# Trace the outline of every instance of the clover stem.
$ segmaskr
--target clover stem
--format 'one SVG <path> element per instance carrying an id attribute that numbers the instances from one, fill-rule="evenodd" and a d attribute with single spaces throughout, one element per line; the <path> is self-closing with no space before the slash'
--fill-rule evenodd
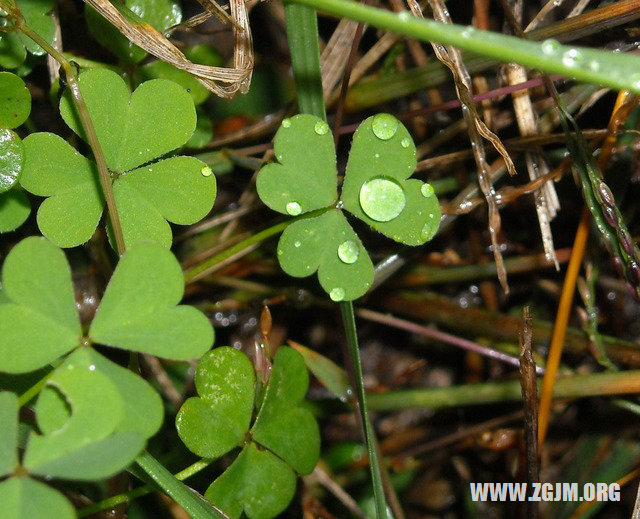
<path id="1" fill-rule="evenodd" d="M 106 510 L 131 501 L 138 498 L 149 494 L 156 490 L 155 486 L 147 484 L 125 493 L 115 495 L 86 507 L 78 510 L 78 517 L 80 518 L 95 514 L 101 511 Z M 215 460 L 207 458 L 203 458 L 172 476 L 178 481 L 182 481 L 194 475 L 210 465 Z M 215 517 L 224 517 L 222 514 Z"/>
<path id="2" fill-rule="evenodd" d="M 120 255 L 125 252 L 125 242 L 112 188 L 111 180 L 104 155 L 83 97 L 79 87 L 77 69 L 75 65 L 65 58 L 63 54 L 56 49 L 34 31 L 25 24 L 24 19 L 19 18 L 15 21 L 17 29 L 40 46 L 59 63 L 64 71 L 66 80 L 79 116 L 97 165 L 101 184 L 113 230 L 117 250 Z"/>

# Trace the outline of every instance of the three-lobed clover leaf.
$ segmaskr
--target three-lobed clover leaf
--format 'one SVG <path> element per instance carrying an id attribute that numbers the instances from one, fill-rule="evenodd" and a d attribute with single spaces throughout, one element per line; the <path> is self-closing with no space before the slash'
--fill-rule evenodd
<path id="1" fill-rule="evenodd" d="M 171 253 L 156 243 L 143 243 L 127 251 L 121 258 L 110 281 L 89 331 L 87 339 L 100 344 L 181 360 L 199 357 L 211 347 L 214 338 L 213 329 L 205 316 L 191 306 L 177 306 L 184 290 L 184 281 L 179 264 Z M 31 237 L 24 240 L 14 247 L 5 260 L 2 271 L 2 299 L 0 303 L 0 371 L 22 373 L 38 369 L 77 347 L 85 342 L 76 308 L 70 269 L 63 252 L 44 238 Z"/>
<path id="2" fill-rule="evenodd" d="M 13 231 L 25 221 L 30 212 L 30 205 L 24 193 L 16 187 L 24 163 L 24 146 L 22 141 L 12 129 L 21 125 L 29 115 L 31 107 L 31 96 L 23 80 L 11 72 L 0 72 L 0 99 L 4 100 L 0 106 L 0 233 Z"/>
<path id="3" fill-rule="evenodd" d="M 138 242 L 154 241 L 169 249 L 173 237 L 168 221 L 183 225 L 194 223 L 202 218 L 211 210 L 216 194 L 216 182 L 210 167 L 196 158 L 184 156 L 163 157 L 186 143 L 193 133 L 196 123 L 195 109 L 191 97 L 182 87 L 168 80 L 158 79 L 143 83 L 131 94 L 124 80 L 114 72 L 104 69 L 93 69 L 80 74 L 79 84 L 112 178 L 113 190 L 127 249 Z M 104 201 L 95 163 L 81 155 L 60 137 L 50 133 L 34 133 L 24 139 L 26 158 L 20 182 L 25 189 L 39 196 L 49 197 L 40 205 L 37 218 L 40 229 L 45 236 L 60 247 L 71 247 L 85 243 L 93 234 L 104 210 Z M 86 140 L 79 116 L 67 90 L 61 101 L 60 110 L 65 122 L 80 136 Z"/>
<path id="4" fill-rule="evenodd" d="M 295 489 L 296 473 L 307 474 L 313 470 L 319 455 L 319 432 L 317 423 L 309 411 L 301 407 L 308 385 L 308 374 L 302 357 L 290 347 L 281 347 L 275 357 L 270 377 L 254 425 L 250 428 L 255 396 L 255 376 L 253 366 L 245 354 L 230 347 L 219 347 L 206 354 L 199 362 L 195 378 L 196 388 L 199 396 L 190 398 L 184 403 L 176 418 L 176 428 L 181 439 L 192 452 L 205 457 L 217 458 L 237 447 L 243 448 L 230 467 L 212 483 L 204 496 L 234 519 L 244 513 L 251 519 L 269 519 L 284 510 L 293 496 Z"/>
<path id="5" fill-rule="evenodd" d="M 0 66 L 7 69 L 15 69 L 21 66 L 27 57 L 27 52 L 36 56 L 43 56 L 46 52 L 41 47 L 28 37 L 16 31 L 0 32 Z M 54 0 L 17 0 L 16 3 L 27 25 L 51 45 L 55 38 L 55 25 L 53 20 L 49 15 L 55 4 Z"/>
<path id="6" fill-rule="evenodd" d="M 333 301 L 352 300 L 366 293 L 373 280 L 373 265 L 365 248 L 343 214 L 343 209 L 395 241 L 412 246 L 424 244 L 433 237 L 440 223 L 440 207 L 431 185 L 410 177 L 416 166 L 416 149 L 408 130 L 391 114 L 378 114 L 365 120 L 354 135 L 341 193 L 339 199 L 336 184 L 336 154 L 328 125 L 317 117 L 303 114 L 284 120 L 274 139 L 274 149 L 277 162 L 266 165 L 260 170 L 257 180 L 258 193 L 263 202 L 275 211 L 293 216 L 304 215 L 285 229 L 278 243 L 278 258 L 283 271 L 295 277 L 306 277 L 317 271 L 320 283 Z"/>

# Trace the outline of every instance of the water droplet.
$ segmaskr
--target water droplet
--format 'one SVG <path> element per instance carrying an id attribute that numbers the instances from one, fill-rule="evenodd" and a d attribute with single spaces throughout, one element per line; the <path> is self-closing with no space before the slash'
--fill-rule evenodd
<path id="1" fill-rule="evenodd" d="M 382 140 L 389 140 L 396 134 L 399 122 L 395 117 L 389 114 L 384 113 L 375 115 L 372 122 L 372 130 L 375 135 Z"/>
<path id="2" fill-rule="evenodd" d="M 462 31 L 461 36 L 464 38 L 469 38 L 473 36 L 475 31 L 475 28 L 472 26 L 468 26 Z"/>
<path id="3" fill-rule="evenodd" d="M 296 241 L 295 240 L 294 245 L 295 248 L 299 248 L 301 246 L 301 242 L 300 241 Z"/>
<path id="4" fill-rule="evenodd" d="M 541 47 L 543 54 L 548 55 L 552 55 L 556 53 L 560 48 L 560 44 L 557 40 L 551 39 L 547 39 L 542 42 Z"/>
<path id="5" fill-rule="evenodd" d="M 591 60 L 589 63 L 589 69 L 594 72 L 596 72 L 600 70 L 600 63 L 596 60 Z"/>
<path id="6" fill-rule="evenodd" d="M 291 121 L 289 118 L 285 118 L 281 123 L 282 127 L 287 128 L 291 127 Z"/>
<path id="7" fill-rule="evenodd" d="M 412 14 L 408 11 L 403 11 L 398 14 L 398 18 L 399 18 L 404 21 L 407 21 L 412 19 L 413 18 Z"/>
<path id="8" fill-rule="evenodd" d="M 282 255 L 283 254 L 283 250 L 282 249 L 278 249 L 277 252 L 278 255 Z"/>
<path id="9" fill-rule="evenodd" d="M 380 157 L 379 153 L 375 153 L 374 157 L 376 158 L 376 159 Z"/>
<path id="10" fill-rule="evenodd" d="M 289 215 L 294 216 L 301 214 L 302 210 L 301 206 L 298 202 L 294 201 L 293 201 L 286 204 L 286 210 Z"/>
<path id="11" fill-rule="evenodd" d="M 629 80 L 634 88 L 639 89 L 640 89 L 640 74 L 632 74 L 629 79 Z"/>
<path id="12" fill-rule="evenodd" d="M 363 184 L 360 190 L 359 197 L 360 204 L 364 212 L 371 218 L 377 221 L 384 222 L 389 221 L 397 217 L 403 211 L 406 201 L 405 195 L 401 186 L 394 181 L 386 178 L 379 177 L 371 180 Z"/>
<path id="13" fill-rule="evenodd" d="M 213 173 L 212 168 L 208 166 L 203 166 L 201 170 L 201 174 L 206 177 L 208 177 L 212 175 Z"/>
<path id="14" fill-rule="evenodd" d="M 571 48 L 563 54 L 562 58 L 562 62 L 565 66 L 570 67 L 574 67 L 578 65 L 583 59 L 582 55 L 576 48 Z"/>
<path id="15" fill-rule="evenodd" d="M 424 197 L 428 198 L 434 195 L 434 189 L 432 185 L 428 183 L 424 183 L 421 187 L 421 192 Z"/>
<path id="16" fill-rule="evenodd" d="M 337 302 L 343 300 L 346 294 L 344 289 L 342 288 L 334 288 L 330 291 L 329 295 L 331 299 L 332 300 Z"/>
<path id="17" fill-rule="evenodd" d="M 315 133 L 319 135 L 324 135 L 328 133 L 329 129 L 329 127 L 327 123 L 323 121 L 319 121 L 315 124 L 314 129 Z"/>
<path id="18" fill-rule="evenodd" d="M 429 240 L 434 236 L 436 231 L 437 231 L 438 225 L 434 225 L 433 223 L 428 223 L 423 226 L 423 227 L 421 231 L 421 239 L 425 241 Z"/>
<path id="19" fill-rule="evenodd" d="M 404 148 L 408 148 L 409 147 L 411 142 L 409 138 L 403 138 L 401 142 L 401 146 Z"/>
<path id="20" fill-rule="evenodd" d="M 359 246 L 355 241 L 351 240 L 347 240 L 340 244 L 338 248 L 338 256 L 342 262 L 349 264 L 353 264 L 357 261 L 359 254 Z"/>
<path id="21" fill-rule="evenodd" d="M 89 371 L 95 371 L 96 367 L 96 366 L 92 364 L 92 365 L 89 366 Z"/>

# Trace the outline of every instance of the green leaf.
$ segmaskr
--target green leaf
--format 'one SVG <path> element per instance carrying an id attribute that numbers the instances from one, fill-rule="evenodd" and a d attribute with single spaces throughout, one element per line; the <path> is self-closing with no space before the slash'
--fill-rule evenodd
<path id="1" fill-rule="evenodd" d="M 5 192 L 15 185 L 22 170 L 24 159 L 24 146 L 22 141 L 15 132 L 9 129 L 0 128 L 0 193 Z"/>
<path id="2" fill-rule="evenodd" d="M 366 250 L 340 210 L 334 209 L 315 217 L 304 218 L 289 225 L 281 235 L 278 245 L 278 259 L 283 270 L 288 274 L 295 277 L 306 277 L 317 271 L 321 285 L 334 301 L 353 300 L 363 295 L 369 288 L 373 280 L 373 265 Z"/>
<path id="3" fill-rule="evenodd" d="M 28 26 L 50 44 L 54 41 L 56 28 L 53 19 L 48 15 L 54 6 L 54 0 L 18 0 L 17 3 Z M 28 37 L 24 35 L 20 35 L 23 44 L 26 48 L 28 52 L 34 55 L 41 56 L 46 54 L 45 50 Z"/>
<path id="4" fill-rule="evenodd" d="M 185 145 L 188 148 L 200 149 L 205 147 L 211 140 L 213 136 L 213 123 L 210 117 L 203 111 L 198 109 L 197 111 L 197 122 L 195 131 Z"/>
<path id="5" fill-rule="evenodd" d="M 197 222 L 210 212 L 216 195 L 216 181 L 211 169 L 204 163 L 192 157 L 177 156 L 129 172 L 117 179 L 114 184 L 114 192 L 127 248 L 137 243 L 145 241 L 155 241 L 167 248 L 171 247 L 172 237 L 171 230 L 166 220 L 179 224 L 185 225 Z"/>
<path id="6" fill-rule="evenodd" d="M 139 72 L 143 80 L 160 79 L 164 79 L 173 81 L 183 87 L 191 96 L 195 105 L 199 105 L 206 100 L 210 93 L 196 78 L 187 72 L 176 67 L 166 62 L 157 60 L 141 67 Z"/>
<path id="7" fill-rule="evenodd" d="M 231 518 L 239 518 L 243 511 L 249 519 L 270 519 L 276 516 L 285 509 L 293 497 L 295 490 L 296 476 L 286 463 L 267 451 L 259 450 L 254 443 L 249 443 L 242 451 L 233 463 L 206 491 L 205 498 L 220 508 Z"/>
<path id="8" fill-rule="evenodd" d="M 0 233 L 4 233 L 12 231 L 21 226 L 26 220 L 30 213 L 30 205 L 28 200 L 24 193 L 18 189 L 13 189 L 6 193 L 0 193 Z"/>
<path id="9" fill-rule="evenodd" d="M 169 0 L 127 0 L 112 3 L 128 19 L 136 23 L 148 23 L 161 32 L 174 25 L 180 23 L 182 15 L 179 3 Z M 138 63 L 147 56 L 147 52 L 132 43 L 125 37 L 110 23 L 87 4 L 85 10 L 85 16 L 90 33 L 99 43 L 125 61 L 131 63 Z"/>
<path id="10" fill-rule="evenodd" d="M 19 408 L 17 395 L 10 392 L 0 392 L 0 423 L 3 425 L 0 428 L 0 477 L 6 476 L 12 472 L 18 464 L 17 447 L 18 449 L 18 414 Z"/>
<path id="11" fill-rule="evenodd" d="M 176 149 L 184 144 L 191 137 L 196 125 L 196 115 L 192 99 L 185 89 L 171 81 L 160 79 L 144 82 L 131 95 L 125 82 L 118 74 L 106 69 L 92 69 L 80 74 L 79 85 L 110 170 L 120 173 L 133 169 Z M 61 114 L 65 121 L 75 132 L 86 140 L 79 117 L 68 89 L 60 102 Z"/>
<path id="12" fill-rule="evenodd" d="M 69 501 L 59 492 L 45 484 L 27 477 L 14 477 L 0 483 L 0 503 L 2 503 L 2 516 L 11 519 L 49 519 L 54 517 L 58 519 L 72 519 L 76 517 L 75 510 Z"/>
<path id="13" fill-rule="evenodd" d="M 0 99 L 2 99 L 2 104 L 0 104 L 0 127 L 7 128 L 15 128 L 19 126 L 28 118 L 31 108 L 31 95 L 23 80 L 16 75 L 9 72 L 0 72 Z"/>
<path id="14" fill-rule="evenodd" d="M 252 430 L 253 439 L 260 444 L 279 456 L 301 474 L 309 474 L 314 468 L 318 460 L 320 447 L 320 436 L 317 422 L 310 412 L 300 406 L 308 390 L 308 373 L 302 356 L 291 347 L 280 347 L 277 352 L 263 402 Z"/>
<path id="15" fill-rule="evenodd" d="M 110 281 L 90 329 L 89 335 L 93 341 L 102 344 L 179 360 L 201 357 L 211 346 L 214 338 L 213 329 L 207 318 L 202 313 L 190 306 L 177 306 L 184 292 L 184 280 L 179 263 L 169 251 L 154 243 L 142 243 L 130 249 L 122 256 Z"/>
<path id="16" fill-rule="evenodd" d="M 0 67 L 8 69 L 14 69 L 20 66 L 26 59 L 26 50 L 24 45 L 18 34 L 14 32 L 9 32 L 7 33 L 0 33 Z"/>
<path id="17" fill-rule="evenodd" d="M 196 387 L 199 397 L 189 398 L 182 406 L 176 418 L 176 428 L 181 439 L 190 450 L 200 456 L 210 458 L 218 458 L 244 441 L 249 427 L 253 409 L 255 376 L 252 364 L 244 353 L 229 347 L 219 347 L 208 353 L 199 361 L 195 377 Z"/>
<path id="18" fill-rule="evenodd" d="M 439 227 L 440 217 L 440 206 L 431 186 L 416 179 L 408 180 L 416 167 L 416 149 L 408 131 L 396 118 L 388 114 L 378 114 L 365 120 L 355 133 L 345 175 L 341 198 L 345 209 L 380 232 L 398 242 L 413 246 L 420 245 L 431 239 Z"/>
<path id="19" fill-rule="evenodd" d="M 48 197 L 40 206 L 37 216 L 38 225 L 42 233 L 59 247 L 72 247 L 87 242 L 94 233 L 102 214 L 104 202 L 95 164 L 82 156 L 60 137 L 50 133 L 34 133 L 25 138 L 25 161 L 20 183 L 26 190 L 36 195 Z"/>
<path id="20" fill-rule="evenodd" d="M 47 364 L 78 345 L 81 337 L 81 330 L 76 308 L 70 269 L 62 251 L 43 238 L 31 237 L 23 240 L 13 248 L 5 260 L 2 271 L 3 293 L 12 303 L 0 304 L 0 370 L 12 373 L 32 371 Z"/>
<path id="21" fill-rule="evenodd" d="M 48 385 L 55 387 L 66 400 L 71 410 L 70 416 L 51 391 L 47 397 L 37 402 L 36 417 L 44 435 L 32 433 L 28 441 L 23 464 L 31 473 L 51 477 L 88 480 L 106 478 L 122 469 L 132 462 L 144 446 L 144 436 L 135 432 L 130 432 L 131 426 L 121 425 L 127 416 L 122 395 L 112 379 L 94 364 L 95 357 L 89 348 L 80 348 L 69 356 L 48 381 Z M 51 430 L 52 425 L 64 424 L 58 429 Z"/>
<path id="22" fill-rule="evenodd" d="M 275 137 L 274 150 L 278 162 L 269 164 L 261 169 L 257 178 L 257 190 L 260 197 L 265 204 L 275 211 L 294 216 L 335 204 L 337 199 L 336 176 L 336 157 L 332 135 L 327 124 L 319 118 L 304 114 L 284 120 Z"/>

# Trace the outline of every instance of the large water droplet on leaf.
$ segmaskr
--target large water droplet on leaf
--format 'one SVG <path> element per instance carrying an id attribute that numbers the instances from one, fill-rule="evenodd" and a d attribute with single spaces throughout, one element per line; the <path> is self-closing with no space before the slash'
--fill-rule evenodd
<path id="1" fill-rule="evenodd" d="M 342 301 L 344 298 L 346 293 L 344 289 L 342 288 L 333 288 L 330 292 L 329 294 L 330 298 L 334 301 Z"/>
<path id="2" fill-rule="evenodd" d="M 406 200 L 404 192 L 401 186 L 394 181 L 386 178 L 375 178 L 362 185 L 359 195 L 359 199 L 362 210 L 372 219 L 381 222 L 389 221 L 395 218 L 401 213 L 405 206 Z"/>
<path id="3" fill-rule="evenodd" d="M 379 114 L 374 117 L 372 123 L 372 130 L 375 135 L 382 140 L 389 140 L 396 134 L 398 126 L 398 120 L 390 114 Z"/>
<path id="4" fill-rule="evenodd" d="M 203 166 L 201 169 L 201 174 L 206 177 L 208 177 L 212 175 L 213 173 L 212 168 L 208 166 Z"/>
<path id="5" fill-rule="evenodd" d="M 294 216 L 301 214 L 302 210 L 302 209 L 299 203 L 295 201 L 293 201 L 286 204 L 286 210 L 289 215 Z"/>
<path id="6" fill-rule="evenodd" d="M 359 254 L 359 246 L 354 240 L 348 240 L 341 243 L 338 248 L 338 255 L 341 261 L 348 264 L 352 264 L 356 262 L 358 258 Z"/>
<path id="7" fill-rule="evenodd" d="M 319 135 L 324 135 L 328 133 L 329 129 L 329 127 L 327 123 L 323 121 L 319 121 L 315 124 L 314 129 L 315 133 Z"/>

